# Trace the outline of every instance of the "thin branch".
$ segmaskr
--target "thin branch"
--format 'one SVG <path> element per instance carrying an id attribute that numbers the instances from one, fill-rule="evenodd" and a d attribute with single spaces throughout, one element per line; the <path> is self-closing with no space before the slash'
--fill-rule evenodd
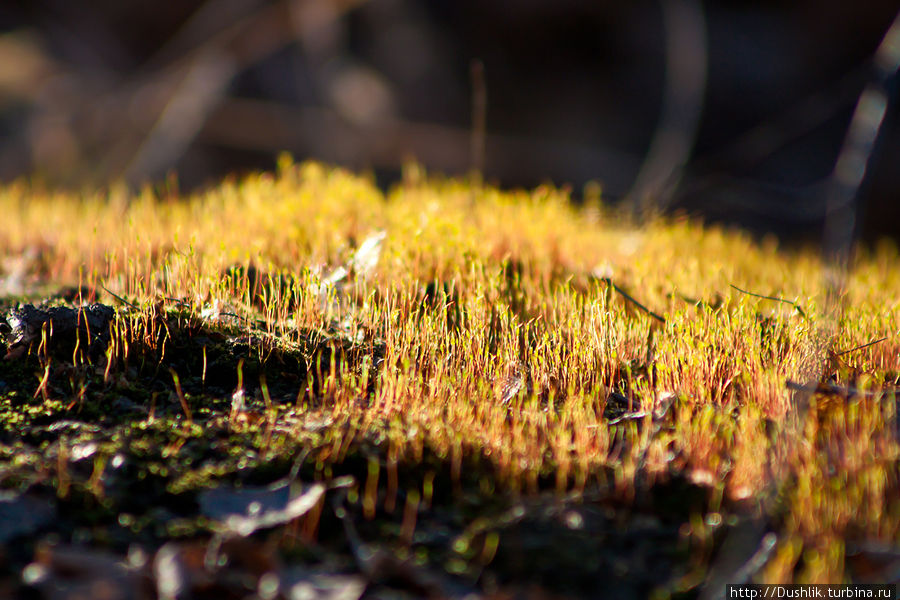
<path id="1" fill-rule="evenodd" d="M 836 352 L 833 354 L 836 356 L 840 356 L 875 345 L 888 339 L 886 335 L 885 337 L 880 338 L 858 346 L 852 348 L 847 350 Z"/>
<path id="2" fill-rule="evenodd" d="M 831 383 L 820 383 L 816 385 L 808 385 L 787 379 L 786 386 L 789 390 L 799 392 L 810 394 L 820 394 L 834 396 L 840 396 L 846 398 L 856 397 L 875 398 L 882 398 L 890 394 L 896 394 L 898 390 L 895 388 L 885 388 L 878 392 L 863 390 L 855 387 L 847 386 L 841 386 Z"/>
<path id="3" fill-rule="evenodd" d="M 133 303 L 116 294 L 101 284 L 100 287 L 112 296 L 117 300 L 123 304 L 131 307 L 137 310 L 141 310 L 141 308 Z"/>
<path id="4" fill-rule="evenodd" d="M 778 297 L 770 296 L 759 294 L 742 289 L 730 283 L 730 287 L 744 294 L 754 297 L 784 303 L 793 306 L 802 317 L 808 318 L 806 314 L 798 303 Z"/>
<path id="5" fill-rule="evenodd" d="M 618 293 L 638 308 L 659 322 L 665 324 L 665 318 L 651 310 L 637 300 L 624 290 L 618 286 L 608 277 L 600 278 L 600 280 L 608 284 Z"/>
<path id="6" fill-rule="evenodd" d="M 677 292 L 673 294 L 669 294 L 669 297 L 676 297 L 685 302 L 698 308 L 707 309 L 711 311 L 716 311 L 721 307 L 723 300 L 721 296 L 717 294 L 714 302 L 710 303 L 702 299 L 693 298 Z"/>

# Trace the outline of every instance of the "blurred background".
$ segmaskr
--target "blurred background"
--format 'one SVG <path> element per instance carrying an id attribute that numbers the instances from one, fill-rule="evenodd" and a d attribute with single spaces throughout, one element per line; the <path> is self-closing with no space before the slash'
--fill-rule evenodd
<path id="1" fill-rule="evenodd" d="M 508 187 L 553 183 L 570 185 L 576 198 L 599 183 L 608 202 L 662 198 L 661 206 L 793 239 L 818 239 L 825 219 L 825 188 L 858 98 L 871 73 L 871 58 L 900 8 L 898 0 L 717 1 L 495 0 L 128 0 L 4 0 L 0 5 L 0 180 L 29 176 L 52 185 L 78 188 L 124 181 L 134 185 L 176 179 L 182 191 L 210 185 L 227 174 L 272 168 L 280 151 L 374 172 L 380 185 L 396 182 L 405 161 L 416 159 L 429 169 L 455 175 L 482 169 L 486 180 Z M 862 232 L 867 239 L 900 233 L 900 132 L 895 101 L 889 112 L 866 185 Z"/>

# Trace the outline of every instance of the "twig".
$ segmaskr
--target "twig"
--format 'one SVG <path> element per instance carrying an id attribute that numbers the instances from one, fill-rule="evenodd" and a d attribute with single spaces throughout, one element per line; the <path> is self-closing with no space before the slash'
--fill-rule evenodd
<path id="1" fill-rule="evenodd" d="M 101 284 L 100 287 L 112 296 L 117 300 L 124 304 L 133 308 L 136 310 L 141 310 L 140 307 L 118 295 L 111 291 Z"/>
<path id="2" fill-rule="evenodd" d="M 223 316 L 231 317 L 245 322 L 249 322 L 252 321 L 248 318 L 244 316 L 231 312 L 222 312 L 218 315 Z"/>
<path id="3" fill-rule="evenodd" d="M 750 296 L 784 303 L 793 306 L 802 317 L 808 318 L 806 314 L 798 303 L 778 297 L 763 295 L 748 291 L 740 288 L 732 284 L 729 284 L 731 288 Z"/>
<path id="4" fill-rule="evenodd" d="M 763 568 L 768 561 L 776 547 L 778 539 L 776 534 L 772 532 L 768 532 L 762 538 L 756 551 L 732 576 L 732 581 L 742 584 L 748 581 Z M 724 598 L 724 590 L 722 592 Z"/>
<path id="5" fill-rule="evenodd" d="M 642 419 L 649 415 L 650 413 L 646 411 L 635 411 L 626 413 L 609 421 L 607 426 L 612 426 L 624 422 L 634 420 Z"/>
<path id="6" fill-rule="evenodd" d="M 880 338 L 866 343 L 843 351 L 835 352 L 833 356 L 840 356 L 851 353 L 855 351 L 863 349 L 884 341 L 888 339 L 886 335 L 885 337 Z"/>
<path id="7" fill-rule="evenodd" d="M 611 286 L 618 293 L 641 310 L 659 322 L 665 324 L 666 321 L 664 317 L 652 311 L 614 283 L 611 279 L 612 278 L 604 277 L 599 279 Z"/>
<path id="8" fill-rule="evenodd" d="M 786 387 L 792 391 L 802 392 L 812 394 L 822 394 L 834 396 L 841 396 L 848 398 L 856 396 L 870 398 L 879 398 L 892 393 L 896 393 L 897 389 L 883 389 L 879 392 L 874 392 L 848 386 L 841 386 L 830 383 L 820 383 L 817 385 L 806 385 L 790 380 L 786 380 Z"/>
<path id="9" fill-rule="evenodd" d="M 704 300 L 692 298 L 677 292 L 673 294 L 669 294 L 669 297 L 677 296 L 681 300 L 698 308 L 702 308 L 714 311 L 718 310 L 722 304 L 722 297 L 718 294 L 716 294 L 716 298 L 713 304 Z"/>
<path id="10" fill-rule="evenodd" d="M 164 300 L 172 302 L 177 304 L 181 306 L 185 306 L 192 309 L 192 303 L 179 298 L 171 297 L 163 297 Z"/>

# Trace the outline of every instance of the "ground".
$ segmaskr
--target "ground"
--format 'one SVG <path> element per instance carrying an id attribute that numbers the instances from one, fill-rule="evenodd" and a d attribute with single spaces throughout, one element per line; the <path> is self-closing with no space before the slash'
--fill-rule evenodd
<path id="1" fill-rule="evenodd" d="M 399 186 L 384 194 L 367 178 L 313 163 L 297 165 L 284 158 L 277 173 L 250 176 L 184 198 L 168 188 L 133 194 L 118 188 L 77 196 L 21 182 L 0 190 L 5 359 L 0 365 L 0 595 L 16 597 L 119 597 L 402 598 L 406 597 L 567 598 L 699 597 L 736 582 L 885 582 L 900 562 L 900 480 L 896 392 L 900 376 L 897 249 L 888 244 L 857 250 L 849 267 L 823 263 L 814 249 L 790 248 L 684 218 L 627 220 L 593 198 L 575 208 L 564 190 L 502 191 L 477 183 L 429 177 L 412 165 Z"/>

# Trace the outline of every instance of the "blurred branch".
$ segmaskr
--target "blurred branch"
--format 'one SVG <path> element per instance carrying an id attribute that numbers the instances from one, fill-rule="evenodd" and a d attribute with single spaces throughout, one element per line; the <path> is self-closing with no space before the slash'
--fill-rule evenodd
<path id="1" fill-rule="evenodd" d="M 851 253 L 854 236 L 857 232 L 857 220 L 863 206 L 863 188 L 867 173 L 875 155 L 875 145 L 881 131 L 889 104 L 890 86 L 897 81 L 900 70 L 900 13 L 899 11 L 876 51 L 873 62 L 874 71 L 872 79 L 860 95 L 843 144 L 830 179 L 823 246 L 826 257 L 831 260 L 841 273 L 841 281 Z"/>
<path id="2" fill-rule="evenodd" d="M 787 145 L 813 132 L 855 102 L 864 83 L 867 69 L 859 66 L 849 71 L 838 80 L 830 82 L 797 101 L 778 113 L 754 126 L 742 134 L 722 145 L 718 146 L 702 157 L 696 158 L 691 163 L 691 173 L 699 174 L 701 186 L 707 174 L 725 170 L 744 169 L 756 165 Z"/>
<path id="3" fill-rule="evenodd" d="M 238 74 L 309 33 L 336 20 L 366 0 L 287 0 L 263 4 L 250 0 L 210 0 L 203 4 L 172 41 L 126 80 L 111 79 L 113 72 L 101 77 L 70 64 L 50 63 L 38 46 L 4 36 L 0 42 L 0 59 L 15 58 L 25 52 L 32 65 L 39 60 L 39 65 L 23 71 L 10 68 L 0 69 L 9 81 L 0 81 L 12 95 L 26 93 L 32 106 L 19 138 L 0 144 L 0 157 L 12 157 L 19 171 L 45 172 L 80 183 L 92 177 L 101 182 L 123 177 L 133 183 L 157 177 L 176 164 L 201 129 L 206 118 L 227 93 L 231 81 Z M 21 142 L 30 150 L 32 166 L 22 164 Z M 321 10 L 309 10 L 312 5 L 321 6 Z"/>
<path id="4" fill-rule="evenodd" d="M 792 185 L 733 175 L 756 166 L 790 144 L 816 131 L 846 108 L 854 104 L 865 81 L 867 68 L 860 66 L 850 71 L 838 80 L 814 91 L 779 113 L 758 124 L 736 138 L 691 160 L 690 177 L 679 190 L 678 198 L 692 198 L 695 208 L 707 213 L 742 212 L 750 217 L 759 217 L 778 222 L 803 225 L 823 220 L 826 212 L 826 199 L 823 193 L 824 181 L 820 179 L 811 183 Z M 704 197 L 709 198 L 709 204 L 697 200 Z"/>
<path id="5" fill-rule="evenodd" d="M 207 120 L 198 138 L 206 143 L 270 153 L 286 150 L 358 167 L 378 167 L 399 168 L 406 157 L 413 156 L 425 164 L 450 173 L 465 173 L 471 165 L 471 132 L 463 128 L 389 118 L 368 123 L 350 122 L 335 110 L 318 107 L 300 107 L 264 101 L 230 98 L 219 104 Z M 495 177 L 514 176 L 524 169 L 550 176 L 555 168 L 563 171 L 578 162 L 611 174 L 606 184 L 614 189 L 625 184 L 624 177 L 636 170 L 638 161 L 635 156 L 596 144 L 586 145 L 519 136 L 488 134 L 485 141 L 492 149 L 489 169 Z"/>
<path id="6" fill-rule="evenodd" d="M 294 41 L 311 25 L 322 27 L 327 23 L 306 24 L 297 22 L 303 13 L 291 9 L 298 3 L 294 0 L 286 0 L 256 10 L 177 59 L 174 63 L 162 70 L 162 76 L 168 78 L 177 77 L 180 81 L 174 87 L 156 122 L 150 130 L 125 169 L 124 176 L 127 181 L 134 182 L 155 175 L 177 161 L 202 127 L 211 110 L 225 95 L 227 87 L 235 75 Z M 321 3 L 328 4 L 331 10 L 314 13 L 335 20 L 366 0 L 317 0 Z M 202 16 L 216 13 L 208 7 L 223 3 L 211 0 L 200 9 Z"/>
<path id="7" fill-rule="evenodd" d="M 55 85 L 52 95 L 42 88 L 33 92 L 35 98 L 23 135 L 0 146 L 0 156 L 19 157 L 16 171 L 44 171 L 60 182 L 97 184 L 125 176 L 132 184 L 158 177 L 174 166 L 196 140 L 246 151 L 258 151 L 272 155 L 283 150 L 361 167 L 374 166 L 397 169 L 412 155 L 434 168 L 465 174 L 474 164 L 498 177 L 514 179 L 524 171 L 536 178 L 563 177 L 575 170 L 587 178 L 598 171 L 608 173 L 603 186 L 614 194 L 625 189 L 640 163 L 634 155 L 613 148 L 526 136 L 488 135 L 483 132 L 485 94 L 475 93 L 473 120 L 475 139 L 469 129 L 397 119 L 390 110 L 376 112 L 374 118 L 356 118 L 340 105 L 313 108 L 229 98 L 229 87 L 235 76 L 298 40 L 304 56 L 316 50 L 316 37 L 365 0 L 288 0 L 260 6 L 253 0 L 207 0 L 166 45 L 126 80 L 95 80 L 71 65 L 58 65 L 66 86 Z M 333 68 L 334 50 L 324 49 L 325 55 L 311 58 L 314 67 Z M 42 152 L 34 156 L 31 168 L 22 162 L 21 141 Z M 349 91 L 372 105 L 371 86 L 357 86 Z M 364 69 L 356 69 L 352 83 L 358 84 Z M 496 151 L 486 158 L 484 148 L 488 144 Z M 329 101 L 332 90 L 323 88 L 324 101 Z"/>
<path id="8" fill-rule="evenodd" d="M 652 209 L 662 210 L 669 204 L 693 147 L 703 107 L 706 84 L 708 58 L 706 24 L 703 8 L 699 0 L 660 0 L 666 40 L 666 81 L 660 119 L 645 159 L 626 201 L 630 205 L 632 212 L 642 214 Z"/>
<path id="9" fill-rule="evenodd" d="M 148 132 L 124 172 L 124 180 L 135 183 L 150 176 L 159 175 L 181 157 L 201 128 L 211 109 L 220 101 L 237 70 L 235 63 L 221 52 L 210 51 L 198 58 L 189 67 L 153 126 Z"/>
<path id="10" fill-rule="evenodd" d="M 259 9 L 264 0 L 207 0 L 194 11 L 191 15 L 165 43 L 142 65 L 142 70 L 149 72 L 157 71 L 177 62 L 190 52 L 207 44 L 209 40 L 227 30 L 229 26 L 248 19 Z"/>

